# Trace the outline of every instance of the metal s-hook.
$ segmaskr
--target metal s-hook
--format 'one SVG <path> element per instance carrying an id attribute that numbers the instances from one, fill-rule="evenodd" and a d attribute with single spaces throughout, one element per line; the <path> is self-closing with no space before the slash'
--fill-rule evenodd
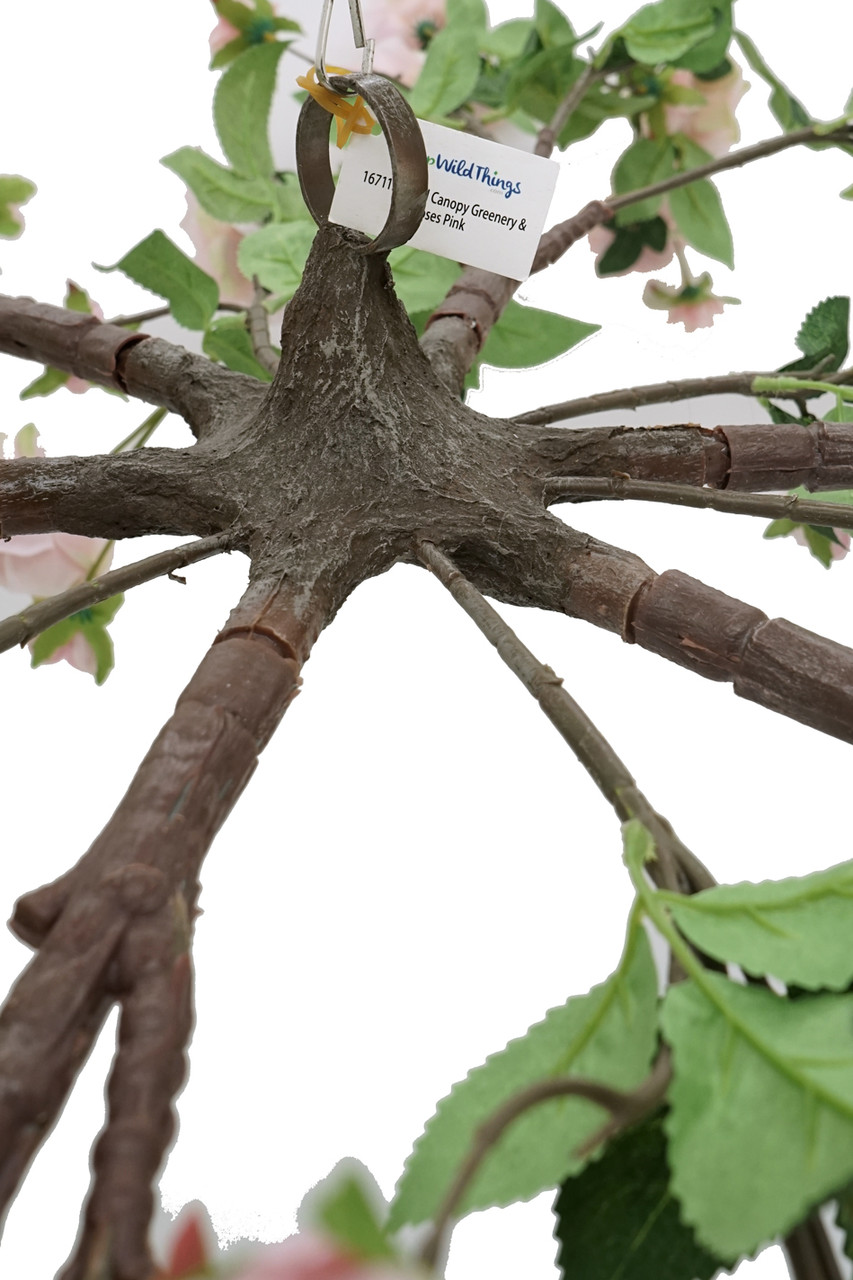
<path id="1" fill-rule="evenodd" d="M 328 41 L 333 4 L 333 0 L 324 0 L 317 40 L 315 63 L 317 81 L 327 90 L 334 91 L 326 75 L 325 58 Z M 371 39 L 365 39 L 360 0 L 349 0 L 349 6 L 355 47 L 364 49 L 362 61 L 362 74 L 372 73 L 375 41 Z"/>

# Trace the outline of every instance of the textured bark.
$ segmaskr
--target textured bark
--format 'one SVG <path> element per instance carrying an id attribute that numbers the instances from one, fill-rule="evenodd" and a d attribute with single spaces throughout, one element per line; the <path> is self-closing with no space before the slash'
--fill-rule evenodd
<path id="1" fill-rule="evenodd" d="M 26 300 L 5 300 L 0 311 L 0 348 L 125 387 L 128 393 L 183 413 L 199 438 L 192 448 L 80 459 L 24 459 L 0 463 L 0 536 L 60 529 L 103 538 L 165 532 L 219 537 L 251 556 L 249 589 L 196 673 L 104 831 L 72 871 L 20 900 L 11 926 L 37 953 L 0 1015 L 0 1189 L 5 1204 L 59 1110 L 112 1001 L 121 1003 L 120 1045 L 110 1084 L 108 1125 L 98 1144 L 86 1216 L 66 1280 L 103 1273 L 113 1280 L 147 1280 L 150 1262 L 145 1241 L 151 1183 L 173 1129 L 172 1099 L 184 1072 L 184 1048 L 191 1021 L 189 945 L 202 858 L 298 686 L 298 672 L 318 634 L 358 584 L 402 561 L 416 564 L 419 545 L 432 542 L 483 593 L 515 604 L 551 608 L 595 623 L 713 679 L 732 679 L 737 692 L 848 740 L 853 739 L 853 653 L 787 623 L 777 622 L 676 572 L 657 577 L 638 557 L 569 528 L 544 509 L 550 487 L 561 475 L 669 480 L 719 487 L 853 484 L 852 428 L 820 423 L 804 434 L 768 427 L 758 443 L 740 428 L 564 431 L 488 419 L 461 404 L 442 363 L 462 369 L 477 331 L 471 314 L 487 304 L 462 277 L 457 312 L 437 319 L 421 346 L 395 295 L 384 258 L 353 253 L 354 233 L 320 230 L 299 290 L 285 311 L 280 368 L 267 387 L 154 339 L 135 335 Z M 458 360 L 443 342 L 449 326 L 466 336 Z"/>

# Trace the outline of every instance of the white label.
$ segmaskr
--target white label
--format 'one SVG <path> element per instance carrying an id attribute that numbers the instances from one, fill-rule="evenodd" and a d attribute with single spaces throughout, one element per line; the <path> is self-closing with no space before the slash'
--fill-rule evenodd
<path id="1" fill-rule="evenodd" d="M 528 278 L 555 187 L 559 166 L 555 161 L 420 120 L 429 166 L 429 190 L 423 222 L 408 244 L 470 266 L 488 270 L 519 281 Z M 376 236 L 382 228 L 389 212 L 392 180 L 390 159 L 384 135 L 353 135 L 346 148 L 330 214 L 331 221 Z"/>

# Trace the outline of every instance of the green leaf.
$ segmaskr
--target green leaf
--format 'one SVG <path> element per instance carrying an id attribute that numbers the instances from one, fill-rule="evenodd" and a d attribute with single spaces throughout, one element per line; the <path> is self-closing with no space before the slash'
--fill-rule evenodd
<path id="1" fill-rule="evenodd" d="M 573 27 L 563 12 L 550 0 L 536 0 L 533 22 L 536 33 L 545 49 L 562 45 L 574 45 L 577 41 Z"/>
<path id="2" fill-rule="evenodd" d="M 225 155 L 238 172 L 249 177 L 272 177 L 273 163 L 267 133 L 267 121 L 275 87 L 278 62 L 287 45 L 279 42 L 269 42 L 250 47 L 232 63 L 220 78 L 214 98 L 214 120 L 217 133 Z"/>
<path id="3" fill-rule="evenodd" d="M 853 200 L 853 184 L 840 193 L 841 198 L 848 200 Z"/>
<path id="4" fill-rule="evenodd" d="M 105 271 L 120 270 L 148 290 L 167 299 L 175 320 L 187 329 L 206 329 L 220 300 L 217 282 L 203 271 L 158 228 L 133 248 L 113 267 L 97 269 Z"/>
<path id="5" fill-rule="evenodd" d="M 476 32 L 479 36 L 487 29 L 489 23 L 489 16 L 484 0 L 446 0 L 446 10 L 445 25 L 454 29 L 460 38 L 467 38 L 468 34 Z"/>
<path id="6" fill-rule="evenodd" d="M 632 919 L 623 957 L 617 972 L 587 995 L 569 999 L 565 1005 L 551 1010 L 544 1020 L 475 1069 L 442 1100 L 410 1156 L 391 1207 L 389 1227 L 393 1231 L 405 1222 L 420 1222 L 434 1216 L 480 1125 L 502 1104 L 526 1087 L 544 1079 L 576 1075 L 605 1082 L 619 1089 L 633 1089 L 647 1073 L 655 1048 L 656 977 L 646 934 Z M 556 1184 L 583 1164 L 573 1153 L 603 1122 L 603 1112 L 588 1101 L 568 1096 L 532 1108 L 513 1123 L 485 1159 L 463 1203 L 461 1212 L 528 1199 L 543 1189 Z"/>
<path id="7" fill-rule="evenodd" d="M 272 382 L 272 376 L 256 359 L 248 332 L 245 326 L 245 314 L 216 318 L 205 333 L 202 344 L 204 353 L 211 358 L 220 362 L 230 369 L 255 377 L 264 382 Z"/>
<path id="8" fill-rule="evenodd" d="M 554 1207 L 557 1220 L 554 1234 L 559 1244 L 557 1264 L 561 1271 L 560 1280 L 688 1280 L 709 1280 L 728 1265 L 708 1252 L 697 1242 L 691 1229 L 681 1221 L 678 1203 L 671 1194 L 662 1116 L 657 1114 L 609 1143 L 601 1159 L 587 1166 L 581 1174 L 564 1181 Z"/>
<path id="9" fill-rule="evenodd" d="M 663 1031 L 674 1053 L 674 1079 L 668 1094 L 672 1108 L 666 1121 L 673 1191 L 681 1203 L 682 1215 L 706 1247 L 724 1257 L 736 1257 L 793 1228 L 811 1209 L 853 1178 L 853 996 L 826 994 L 786 1000 L 763 988 L 741 986 L 716 973 L 705 972 L 700 987 L 694 979 L 676 985 L 667 992 L 663 1012 Z"/>
<path id="10" fill-rule="evenodd" d="M 301 280 L 306 260 L 316 233 L 316 228 L 312 222 L 273 223 L 243 238 L 238 248 L 238 268 L 249 280 L 256 274 L 262 285 L 274 294 L 280 295 L 279 305 L 293 296 Z"/>
<path id="11" fill-rule="evenodd" d="M 410 314 L 427 310 L 431 312 L 443 299 L 460 274 L 458 263 L 405 245 L 394 250 L 389 257 L 396 293 Z"/>
<path id="12" fill-rule="evenodd" d="M 685 240 L 699 252 L 721 261 L 730 268 L 734 267 L 733 246 L 731 233 L 718 192 L 710 180 L 701 179 L 683 187 L 670 191 L 668 197 L 670 210 Z"/>
<path id="13" fill-rule="evenodd" d="M 31 666 L 35 668 L 47 661 L 56 651 L 67 643 L 80 629 L 80 625 L 75 615 L 57 623 L 40 633 L 30 645 L 31 653 Z"/>
<path id="14" fill-rule="evenodd" d="M 23 230 L 23 220 L 16 214 L 17 207 L 27 202 L 37 191 L 35 184 L 20 175 L 0 175 L 0 238 L 17 238 Z"/>
<path id="15" fill-rule="evenodd" d="M 694 47 L 714 36 L 716 29 L 715 12 L 701 0 L 660 0 L 642 8 L 629 19 L 620 32 L 630 56 L 638 62 L 652 66 L 662 62 L 673 62 Z"/>
<path id="16" fill-rule="evenodd" d="M 251 43 L 245 35 L 241 34 L 229 41 L 214 54 L 209 65 L 209 70 L 220 70 L 232 63 L 241 53 L 251 47 Z"/>
<path id="17" fill-rule="evenodd" d="M 830 355 L 832 361 L 825 366 L 825 370 L 838 370 L 847 356 L 850 312 L 850 298 L 845 296 L 834 296 L 821 301 L 807 315 L 796 336 L 796 345 L 807 359 L 803 367 L 808 368 Z"/>
<path id="18" fill-rule="evenodd" d="M 810 125 L 813 121 L 802 104 L 787 88 L 771 70 L 759 53 L 753 41 L 742 31 L 736 30 L 734 34 L 751 69 L 763 79 L 772 89 L 769 104 L 772 113 L 786 133 Z"/>
<path id="19" fill-rule="evenodd" d="M 665 901 L 678 927 L 700 950 L 724 962 L 739 964 L 746 972 L 758 976 L 770 974 L 789 984 L 809 989 L 843 990 L 853 982 L 853 948 L 849 945 L 853 926 L 853 862 L 845 862 L 829 869 L 799 878 L 719 886 L 688 897 L 661 891 L 658 896 Z"/>
<path id="20" fill-rule="evenodd" d="M 46 366 L 42 374 L 21 391 L 20 400 L 27 400 L 32 398 L 46 396 L 51 394 L 61 387 L 65 386 L 70 376 L 67 372 L 59 370 L 50 366 Z"/>
<path id="21" fill-rule="evenodd" d="M 839 1227 L 845 1234 L 844 1252 L 848 1258 L 853 1259 L 853 1182 L 837 1196 L 837 1209 L 836 1220 Z"/>
<path id="22" fill-rule="evenodd" d="M 350 1174 L 335 1186 L 334 1191 L 315 1208 L 316 1222 L 359 1259 L 386 1259 L 394 1257 L 394 1252 L 389 1243 L 372 1205 L 358 1179 Z"/>
<path id="23" fill-rule="evenodd" d="M 91 299 L 86 291 L 69 279 L 63 304 L 65 308 L 81 314 L 92 314 L 93 310 Z"/>
<path id="24" fill-rule="evenodd" d="M 653 108 L 659 100 L 657 93 L 621 95 L 618 87 L 598 82 L 591 86 L 559 135 L 559 146 L 563 148 L 590 135 L 606 120 L 619 117 L 631 117 Z"/>
<path id="25" fill-rule="evenodd" d="M 103 684 L 114 667 L 114 649 L 112 640 L 105 628 L 92 624 L 81 626 L 82 633 L 95 654 L 96 662 L 95 683 L 99 686 Z"/>
<path id="26" fill-rule="evenodd" d="M 495 367 L 512 368 L 538 366 L 564 353 L 598 330 L 601 326 L 561 316 L 554 313 L 524 306 L 511 299 L 499 320 L 490 331 L 482 350 L 482 361 Z"/>
<path id="27" fill-rule="evenodd" d="M 614 232 L 614 239 L 596 264 L 596 273 L 601 277 L 626 271 L 636 262 L 644 247 L 648 246 L 658 252 L 663 250 L 670 230 L 662 218 L 654 217 L 649 220 L 615 227 Z M 639 207 L 643 207 L 646 203 L 641 201 Z"/>
<path id="28" fill-rule="evenodd" d="M 496 58 L 501 62 L 514 60 L 522 55 L 534 29 L 534 23 L 529 19 L 512 19 L 487 31 L 480 43 L 481 52 Z"/>
<path id="29" fill-rule="evenodd" d="M 536 119 L 546 123 L 550 121 L 571 85 L 578 79 L 586 64 L 575 56 L 573 45 L 559 45 L 542 50 L 530 58 L 524 59 L 510 75 L 507 90 L 507 104 L 511 110 L 521 108 Z"/>
<path id="30" fill-rule="evenodd" d="M 670 140 L 666 138 L 659 141 L 642 138 L 630 145 L 620 157 L 613 171 L 612 180 L 614 193 L 621 195 L 661 181 L 673 175 L 675 171 L 676 152 Z M 640 222 L 654 218 L 660 206 L 662 197 L 658 196 L 634 203 L 616 214 L 616 223 L 623 226 L 627 222 Z"/>
<path id="31" fill-rule="evenodd" d="M 248 178 L 221 165 L 198 148 L 183 147 L 160 160 L 162 164 L 180 177 L 196 197 L 200 205 L 213 217 L 227 223 L 261 222 L 277 208 L 275 185 L 271 179 L 258 177 Z"/>
<path id="32" fill-rule="evenodd" d="M 675 59 L 675 64 L 679 67 L 688 69 L 698 74 L 706 74 L 716 70 L 725 61 L 732 35 L 732 23 L 731 0 L 713 6 L 715 29 L 712 35 L 695 45 L 686 53 Z"/>
<path id="33" fill-rule="evenodd" d="M 480 73 L 480 56 L 476 44 L 461 36 L 455 28 L 446 27 L 434 36 L 429 45 L 426 60 L 410 97 L 412 111 L 420 118 L 443 117 L 468 100 L 472 95 Z"/>

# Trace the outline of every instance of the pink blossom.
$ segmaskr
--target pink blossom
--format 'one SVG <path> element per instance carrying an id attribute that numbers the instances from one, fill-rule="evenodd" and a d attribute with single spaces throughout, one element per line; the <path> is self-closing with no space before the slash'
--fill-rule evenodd
<path id="1" fill-rule="evenodd" d="M 667 323 L 683 323 L 687 332 L 692 332 L 699 328 L 711 327 L 714 316 L 722 314 L 725 304 L 737 304 L 739 300 L 729 297 L 717 297 L 711 290 L 712 281 L 709 273 L 703 273 L 699 278 L 687 276 L 680 286 L 669 286 L 658 280 L 649 281 L 644 288 L 643 303 L 651 309 L 668 311 Z"/>
<path id="2" fill-rule="evenodd" d="M 749 87 L 744 81 L 740 67 L 732 62 L 731 69 L 726 75 L 710 81 L 700 79 L 687 69 L 676 69 L 672 73 L 669 83 L 696 91 L 705 99 L 704 103 L 664 103 L 664 116 L 667 135 L 682 133 L 714 157 L 724 156 L 740 137 L 740 129 L 734 111 Z"/>
<path id="3" fill-rule="evenodd" d="M 716 297 L 710 297 L 699 301 L 685 303 L 671 308 L 668 313 L 667 323 L 683 323 L 687 333 L 692 332 L 699 328 L 712 327 L 714 316 L 722 314 L 724 307 L 723 301 Z"/>
<path id="4" fill-rule="evenodd" d="M 408 86 L 412 86 L 418 78 L 426 56 L 426 48 L 432 35 L 444 26 L 446 0 L 366 0 L 363 6 L 365 30 L 375 41 L 374 67 L 377 72 L 393 78 Z"/>
<path id="5" fill-rule="evenodd" d="M 234 1274 L 233 1280 L 418 1280 L 418 1276 L 425 1280 L 425 1273 L 419 1273 L 399 1264 L 361 1260 L 343 1251 L 339 1244 L 314 1233 L 302 1233 L 289 1237 L 280 1244 L 260 1249 L 247 1263 Z"/>
<path id="6" fill-rule="evenodd" d="M 672 239 L 668 238 L 662 251 L 658 251 L 645 244 L 637 259 L 631 266 L 618 271 L 607 273 L 608 278 L 612 277 L 625 276 L 635 271 L 644 273 L 662 269 L 670 263 L 675 252 Z M 588 233 L 590 249 L 596 254 L 596 269 L 607 250 L 615 239 L 615 232 L 605 225 L 599 224 Z"/>
<path id="7" fill-rule="evenodd" d="M 241 35 L 240 31 L 221 15 L 219 15 L 218 22 L 210 34 L 209 39 L 211 58 L 223 47 Z"/>
<path id="8" fill-rule="evenodd" d="M 77 631 L 68 642 L 52 652 L 49 656 L 43 659 L 39 665 L 49 665 L 64 660 L 76 669 L 93 676 L 97 675 L 98 661 L 94 650 L 83 634 Z"/>
<path id="9" fill-rule="evenodd" d="M 63 533 L 17 535 L 0 545 L 0 587 L 12 592 L 37 598 L 42 598 L 56 594 L 85 581 L 92 566 L 98 561 L 99 571 L 108 569 L 112 559 L 112 549 L 105 551 L 107 544 L 104 540 Z"/>
<path id="10" fill-rule="evenodd" d="M 195 247 L 195 259 L 199 266 L 218 282 L 222 296 L 225 300 L 243 305 L 251 304 L 253 294 L 252 285 L 240 271 L 237 265 L 237 251 L 244 234 L 234 227 L 212 217 L 199 204 L 192 192 L 187 190 L 187 212 L 180 225 L 187 234 Z"/>

